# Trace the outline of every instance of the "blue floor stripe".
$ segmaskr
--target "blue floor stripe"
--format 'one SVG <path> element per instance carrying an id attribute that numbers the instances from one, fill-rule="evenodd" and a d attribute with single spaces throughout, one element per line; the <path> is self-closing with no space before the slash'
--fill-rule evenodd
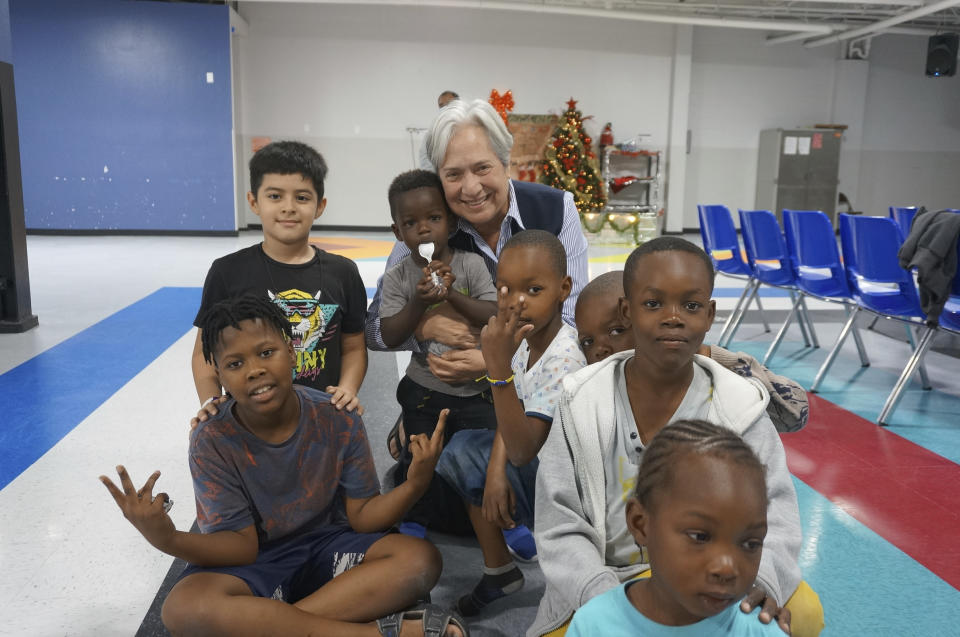
<path id="1" fill-rule="evenodd" d="M 960 624 L 960 592 L 802 482 L 794 479 L 800 508 L 804 539 L 799 562 L 805 579 L 819 595 L 824 608 L 826 626 L 820 637 L 863 635 L 879 637 L 899 637 L 905 635 L 957 635 Z"/>
<path id="2" fill-rule="evenodd" d="M 200 302 L 201 289 L 164 287 L 0 376 L 0 393 L 4 404 L 0 434 L 0 451 L 4 455 L 0 466 L 0 490 L 43 455 L 124 385 L 190 329 Z M 185 374 L 190 367 L 185 360 Z"/>

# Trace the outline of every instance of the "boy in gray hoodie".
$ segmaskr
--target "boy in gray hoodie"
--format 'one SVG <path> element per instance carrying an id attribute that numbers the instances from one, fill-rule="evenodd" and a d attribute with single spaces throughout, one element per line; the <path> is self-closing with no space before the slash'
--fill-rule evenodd
<path id="1" fill-rule="evenodd" d="M 649 569 L 645 551 L 636 545 L 625 523 L 625 504 L 631 493 L 645 446 L 660 429 L 679 419 L 701 418 L 727 427 L 742 436 L 766 466 L 769 504 L 767 537 L 755 587 L 743 604 L 751 609 L 762 603 L 761 621 L 769 622 L 778 616 L 781 626 L 789 626 L 794 612 L 793 635 L 816 635 L 822 627 L 822 611 L 815 593 L 803 582 L 797 561 L 802 537 L 796 495 L 786 464 L 782 443 L 766 411 L 769 395 L 759 382 L 736 375 L 711 359 L 696 354 L 714 319 L 713 265 L 702 249 L 680 238 L 662 237 L 635 249 L 625 264 L 622 312 L 633 333 L 635 349 L 620 352 L 566 377 L 554 422 L 540 455 L 535 504 L 537 544 L 547 587 L 528 637 L 561 633 L 574 611 L 588 600 Z"/>

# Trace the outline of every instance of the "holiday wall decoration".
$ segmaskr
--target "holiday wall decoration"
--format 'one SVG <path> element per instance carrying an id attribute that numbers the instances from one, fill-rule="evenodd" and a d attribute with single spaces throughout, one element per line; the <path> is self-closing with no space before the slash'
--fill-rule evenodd
<path id="1" fill-rule="evenodd" d="M 508 122 L 508 113 L 512 111 L 515 105 L 511 90 L 508 89 L 502 96 L 496 89 L 492 89 L 491 93 L 488 101 L 500 115 L 506 125 Z"/>
<path id="2" fill-rule="evenodd" d="M 567 103 L 567 108 L 561 117 L 551 139 L 546 146 L 541 172 L 539 179 L 541 183 L 573 193 L 576 206 L 581 215 L 601 210 L 605 204 L 605 196 L 598 170 L 596 155 L 591 146 L 592 140 L 583 129 L 583 116 L 576 106 L 576 102 L 572 97 Z"/>

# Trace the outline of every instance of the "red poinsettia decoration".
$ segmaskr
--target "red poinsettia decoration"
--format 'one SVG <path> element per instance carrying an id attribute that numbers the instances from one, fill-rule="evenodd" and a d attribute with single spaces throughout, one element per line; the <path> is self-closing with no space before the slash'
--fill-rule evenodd
<path id="1" fill-rule="evenodd" d="M 493 89 L 490 95 L 489 102 L 500 115 L 506 125 L 508 122 L 508 113 L 512 111 L 515 105 L 511 90 L 508 89 L 502 96 L 496 89 Z"/>

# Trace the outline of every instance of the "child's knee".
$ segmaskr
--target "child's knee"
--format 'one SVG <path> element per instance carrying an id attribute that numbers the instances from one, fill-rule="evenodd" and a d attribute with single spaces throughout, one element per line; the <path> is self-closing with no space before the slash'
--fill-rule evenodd
<path id="1" fill-rule="evenodd" d="M 221 619 L 218 613 L 220 606 L 216 603 L 214 592 L 204 574 L 197 574 L 186 577 L 176 584 L 168 595 L 162 607 L 161 616 L 164 625 L 173 636 L 193 634 L 211 634 L 222 631 Z M 240 586 L 245 587 L 242 581 L 238 580 Z"/>
<path id="2" fill-rule="evenodd" d="M 422 539 L 399 534 L 391 534 L 380 540 L 377 544 L 386 544 L 381 548 L 386 550 L 384 557 L 395 562 L 397 573 L 405 573 L 409 586 L 418 593 L 418 598 L 429 592 L 439 579 L 442 569 L 442 557 L 438 549 L 431 543 Z"/>
<path id="3" fill-rule="evenodd" d="M 186 580 L 182 580 L 170 592 L 164 602 L 161 611 L 161 618 L 164 625 L 171 634 L 175 636 L 184 635 L 196 630 L 201 626 L 210 626 L 211 622 L 209 614 L 211 610 L 210 605 L 205 602 L 203 595 L 198 595 L 193 586 L 181 586 Z"/>
<path id="4" fill-rule="evenodd" d="M 784 607 L 789 609 L 791 614 L 791 632 L 794 637 L 817 637 L 824 627 L 824 615 L 823 608 L 818 595 L 805 581 L 801 581 L 797 588 Z"/>

